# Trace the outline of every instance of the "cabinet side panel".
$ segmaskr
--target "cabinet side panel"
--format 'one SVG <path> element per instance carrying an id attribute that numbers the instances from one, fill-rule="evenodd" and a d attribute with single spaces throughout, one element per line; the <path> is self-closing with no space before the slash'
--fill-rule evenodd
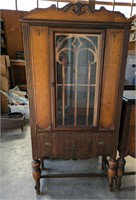
<path id="1" fill-rule="evenodd" d="M 32 26 L 30 29 L 31 44 L 32 60 L 32 69 L 34 89 L 34 101 L 36 113 L 36 123 L 39 129 L 44 129 L 48 128 L 51 122 L 50 93 L 50 85 L 49 80 L 50 82 L 49 73 L 50 75 L 49 69 L 49 65 L 48 58 L 49 60 L 48 49 L 48 28 L 46 27 L 40 27 Z"/>
<path id="2" fill-rule="evenodd" d="M 136 151 L 135 153 L 136 148 L 135 139 L 135 105 L 132 105 L 130 118 L 129 129 L 129 133 L 128 131 L 129 136 L 128 143 L 128 147 L 127 151 L 128 155 L 130 155 L 134 157 L 136 157 Z"/>
<path id="3" fill-rule="evenodd" d="M 119 81 L 120 77 L 121 63 L 123 46 L 124 34 L 124 30 L 110 29 L 108 29 L 106 35 L 106 43 L 104 61 L 105 59 L 104 66 L 103 80 L 102 87 L 102 97 L 101 101 L 100 118 L 100 129 L 107 129 L 114 130 L 115 126 L 115 117 L 117 110 L 117 101 L 118 97 Z"/>
<path id="4" fill-rule="evenodd" d="M 31 132 L 32 148 L 32 153 L 33 159 L 38 159 L 37 154 L 37 148 L 36 144 L 37 140 L 37 136 L 35 130 L 35 112 L 33 98 L 34 97 L 33 86 L 32 69 L 31 59 L 30 54 L 31 56 L 30 47 L 30 31 L 29 26 L 26 22 L 26 24 L 23 24 L 23 38 L 24 46 L 25 56 L 26 66 L 25 68 L 26 72 L 27 84 L 27 88 L 29 99 L 29 103 L 30 117 L 29 121 L 30 121 Z"/>

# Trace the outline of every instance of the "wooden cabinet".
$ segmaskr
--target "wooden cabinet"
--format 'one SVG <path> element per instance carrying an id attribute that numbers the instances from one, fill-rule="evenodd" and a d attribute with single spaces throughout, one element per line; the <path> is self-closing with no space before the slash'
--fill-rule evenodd
<path id="1" fill-rule="evenodd" d="M 118 161 L 119 165 L 118 169 L 120 178 L 119 179 L 119 189 L 121 186 L 121 179 L 123 175 L 124 169 L 125 164 L 126 162 L 124 158 L 129 155 L 135 158 L 136 157 L 135 134 L 135 107 L 136 95 L 136 91 L 134 90 L 125 90 L 123 93 L 123 97 L 122 108 L 120 124 L 119 137 L 118 147 L 119 155 Z M 130 174 L 134 174 L 133 172 Z"/>
<path id="2" fill-rule="evenodd" d="M 109 177 L 109 186 L 112 191 L 113 178 L 117 175 L 117 166 L 116 155 L 117 149 L 121 108 L 125 69 L 130 25 L 131 23 L 121 13 L 108 11 L 103 8 L 98 11 L 94 10 L 91 4 L 78 3 L 74 4 L 68 4 L 64 8 L 59 9 L 53 6 L 46 9 L 37 9 L 31 12 L 27 16 L 23 18 L 23 28 L 25 52 L 26 64 L 26 70 L 30 108 L 30 118 L 32 138 L 33 168 L 33 176 L 36 182 L 36 192 L 40 193 L 40 163 L 44 157 L 66 159 L 88 159 L 97 156 L 110 156 L 108 173 Z"/>
<path id="3" fill-rule="evenodd" d="M 124 158 L 125 157 L 129 155 L 133 157 L 136 157 L 135 146 L 135 105 L 136 95 L 136 91 L 130 90 L 125 90 L 123 94 L 123 102 L 121 116 L 120 128 L 119 135 L 119 144 L 118 148 L 120 157 Z"/>

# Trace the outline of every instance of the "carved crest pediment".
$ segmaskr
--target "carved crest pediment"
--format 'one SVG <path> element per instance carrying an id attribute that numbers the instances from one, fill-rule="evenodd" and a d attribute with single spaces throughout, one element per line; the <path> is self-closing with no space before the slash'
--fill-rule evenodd
<path id="1" fill-rule="evenodd" d="M 80 15 L 84 14 L 86 11 L 90 12 L 91 13 L 95 12 L 94 6 L 93 5 L 79 2 L 75 3 L 70 3 L 68 4 L 62 8 L 61 9 L 65 12 L 71 9 L 73 13 L 74 13 L 79 16 Z"/>
<path id="2" fill-rule="evenodd" d="M 54 4 L 48 8 L 37 8 L 31 11 L 30 12 L 27 16 L 22 19 L 25 20 L 29 19 L 33 20 L 37 20 L 62 21 L 77 21 L 96 22 L 114 22 L 112 23 L 119 22 L 123 22 L 128 23 L 128 21 L 124 15 L 124 14 L 121 13 L 116 11 L 111 11 L 107 10 L 103 7 L 102 6 L 99 10 L 95 10 L 94 5 L 93 3 L 75 2 L 77 3 L 68 3 L 68 4 L 61 8 L 57 8 Z"/>

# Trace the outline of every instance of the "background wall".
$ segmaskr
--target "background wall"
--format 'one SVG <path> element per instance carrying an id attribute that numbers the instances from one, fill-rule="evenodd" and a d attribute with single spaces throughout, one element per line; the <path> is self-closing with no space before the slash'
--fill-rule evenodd
<path id="1" fill-rule="evenodd" d="M 21 22 L 19 21 L 23 16 L 27 15 L 28 12 L 22 11 L 17 11 L 5 10 L 1 10 L 1 18 L 4 22 L 4 26 L 5 32 L 6 41 L 7 53 L 11 59 L 14 59 L 15 57 L 15 52 L 18 51 L 22 51 L 24 50 L 23 46 L 23 42 L 22 29 Z"/>

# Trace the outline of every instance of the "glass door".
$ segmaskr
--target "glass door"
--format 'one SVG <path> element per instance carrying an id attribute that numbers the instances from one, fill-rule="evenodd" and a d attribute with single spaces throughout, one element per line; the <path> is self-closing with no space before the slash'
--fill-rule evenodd
<path id="1" fill-rule="evenodd" d="M 79 33 L 55 33 L 55 71 L 56 85 L 55 83 L 56 91 L 56 107 L 55 105 L 56 113 L 56 127 L 88 127 L 97 126 L 98 118 L 98 106 L 100 90 L 100 75 L 101 69 L 100 71 L 102 60 L 102 33 L 94 33 L 90 34 L 86 33 L 81 34 Z"/>

